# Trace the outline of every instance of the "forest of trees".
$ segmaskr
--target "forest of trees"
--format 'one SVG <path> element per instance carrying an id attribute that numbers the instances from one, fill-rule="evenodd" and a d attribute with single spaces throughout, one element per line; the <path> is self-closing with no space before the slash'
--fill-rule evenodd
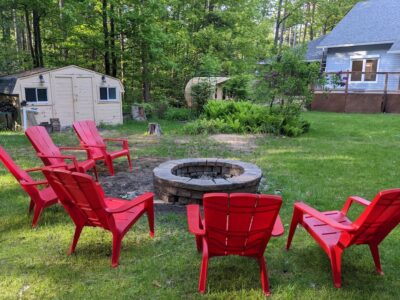
<path id="1" fill-rule="evenodd" d="M 179 101 L 183 96 L 184 84 L 193 76 L 252 74 L 258 61 L 271 57 L 285 47 L 293 47 L 314 39 L 330 31 L 358 0 L 0 0 L 0 74 L 8 74 L 36 67 L 55 67 L 73 64 L 118 77 L 123 81 L 128 101 Z"/>

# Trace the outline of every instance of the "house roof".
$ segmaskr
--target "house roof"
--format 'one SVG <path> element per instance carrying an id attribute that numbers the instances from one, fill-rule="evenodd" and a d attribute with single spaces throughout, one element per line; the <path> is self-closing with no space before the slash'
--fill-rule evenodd
<path id="1" fill-rule="evenodd" d="M 322 36 L 318 38 L 309 42 L 307 45 L 307 50 L 305 56 L 306 59 L 305 60 L 309 62 L 316 61 L 321 61 L 323 56 L 323 49 L 318 47 L 325 37 L 326 36 Z"/>
<path id="2" fill-rule="evenodd" d="M 388 53 L 400 54 L 400 39 L 396 42 L 395 42 L 389 50 Z"/>
<path id="3" fill-rule="evenodd" d="M 30 70 L 8 75 L 0 76 L 0 94 L 10 94 L 13 92 L 17 79 L 20 78 L 30 76 L 41 73 L 51 70 L 52 69 L 46 68 L 35 68 Z"/>
<path id="4" fill-rule="evenodd" d="M 353 8 L 323 40 L 318 47 L 323 48 L 343 47 L 359 45 L 380 44 L 389 44 L 393 43 L 397 44 L 396 49 L 400 50 L 400 20 L 400 0 L 370 0 L 357 3 Z"/>

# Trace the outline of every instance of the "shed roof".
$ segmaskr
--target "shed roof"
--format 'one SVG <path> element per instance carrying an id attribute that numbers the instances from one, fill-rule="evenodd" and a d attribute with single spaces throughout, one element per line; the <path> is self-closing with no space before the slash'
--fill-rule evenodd
<path id="1" fill-rule="evenodd" d="M 36 68 L 17 73 L 1 76 L 0 77 L 0 94 L 12 94 L 13 91 L 17 81 L 17 79 L 30 76 L 55 70 L 57 70 L 65 68 L 73 67 L 77 68 L 102 75 L 104 75 L 104 74 L 88 69 L 73 65 L 67 65 L 69 66 L 65 66 L 54 68 Z M 117 80 L 119 80 L 120 79 L 107 75 L 106 76 L 106 77 L 113 78 Z M 122 91 L 123 87 L 121 82 Z"/>
<path id="2" fill-rule="evenodd" d="M 323 40 L 318 47 L 325 48 L 342 47 L 360 45 L 395 43 L 400 41 L 400 0 L 370 0 L 357 3 L 353 8 Z"/>
<path id="3" fill-rule="evenodd" d="M 52 69 L 46 68 L 35 68 L 33 69 L 17 73 L 1 76 L 0 77 L 0 94 L 10 94 L 13 92 L 17 79 L 20 78 L 30 76 L 41 73 L 51 70 Z"/>
<path id="4" fill-rule="evenodd" d="M 307 50 L 305 55 L 306 59 L 305 60 L 310 62 L 315 61 L 321 61 L 323 56 L 323 49 L 318 47 L 325 37 L 325 35 L 311 41 L 307 44 Z"/>

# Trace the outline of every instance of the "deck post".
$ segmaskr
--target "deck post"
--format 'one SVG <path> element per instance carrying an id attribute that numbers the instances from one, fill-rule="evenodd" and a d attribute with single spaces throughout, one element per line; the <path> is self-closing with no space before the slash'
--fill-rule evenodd
<path id="1" fill-rule="evenodd" d="M 386 72 L 385 75 L 384 93 L 383 98 L 383 103 L 382 112 L 386 112 L 387 104 L 388 94 L 387 96 L 388 85 L 388 81 L 389 73 Z"/>
<path id="2" fill-rule="evenodd" d="M 349 79 L 350 73 L 348 69 L 346 72 L 346 79 L 345 84 L 346 82 L 345 89 L 345 99 L 344 112 L 346 112 L 347 102 L 348 95 L 349 83 Z"/>

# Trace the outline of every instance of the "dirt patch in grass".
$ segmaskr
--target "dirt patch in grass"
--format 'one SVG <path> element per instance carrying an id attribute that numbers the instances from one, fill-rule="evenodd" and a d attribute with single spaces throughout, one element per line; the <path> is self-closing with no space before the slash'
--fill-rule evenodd
<path id="1" fill-rule="evenodd" d="M 254 151 L 257 147 L 256 140 L 262 136 L 260 135 L 249 135 L 229 134 L 218 134 L 209 136 L 210 140 L 223 144 L 230 148 L 231 150 L 243 152 L 250 152 Z"/>
<path id="2" fill-rule="evenodd" d="M 98 164 L 99 180 L 107 196 L 125 199 L 129 200 L 146 192 L 154 192 L 153 181 L 153 169 L 163 162 L 167 161 L 169 158 L 159 157 L 140 157 L 140 158 L 132 160 L 133 165 L 133 169 L 131 172 L 128 167 L 127 161 L 122 159 L 115 162 L 114 166 L 115 168 L 115 176 L 109 176 L 108 170 L 103 164 Z M 156 212 L 166 213 L 170 212 L 175 213 L 185 213 L 185 206 L 169 204 L 155 198 L 155 204 Z"/>

